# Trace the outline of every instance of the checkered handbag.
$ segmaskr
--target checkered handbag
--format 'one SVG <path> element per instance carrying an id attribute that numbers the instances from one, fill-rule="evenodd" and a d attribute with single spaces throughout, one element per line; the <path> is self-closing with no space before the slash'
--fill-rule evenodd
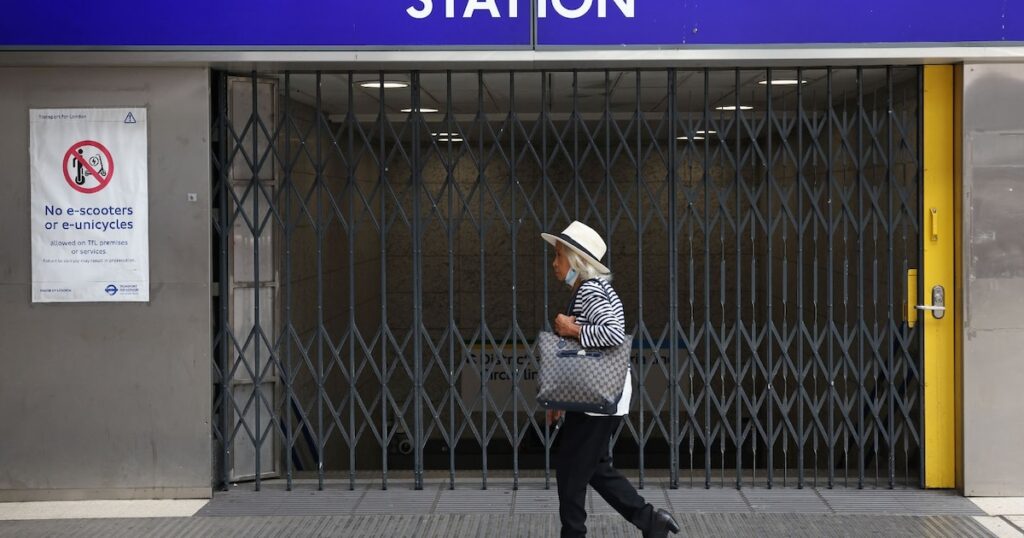
<path id="1" fill-rule="evenodd" d="M 621 345 L 605 348 L 584 349 L 577 339 L 559 336 L 550 332 L 540 332 L 537 339 L 536 352 L 540 363 L 537 399 L 541 406 L 550 409 L 608 414 L 613 414 L 622 396 L 625 379 L 629 366 L 631 339 L 626 338 Z"/>

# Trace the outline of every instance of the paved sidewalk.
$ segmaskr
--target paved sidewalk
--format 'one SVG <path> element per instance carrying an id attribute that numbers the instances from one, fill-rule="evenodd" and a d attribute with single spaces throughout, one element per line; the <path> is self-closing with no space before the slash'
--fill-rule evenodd
<path id="1" fill-rule="evenodd" d="M 472 537 L 549 537 L 558 537 L 558 517 L 551 514 L 527 515 L 443 514 L 416 515 L 398 514 L 394 515 L 329 516 L 273 516 L 128 519 L 52 520 L 0 522 L 0 537 L 84 537 L 111 538 L 144 536 L 257 537 L 300 536 L 382 537 L 435 537 L 439 538 Z M 874 516 L 783 514 L 687 514 L 676 516 L 683 529 L 680 536 L 851 537 L 875 536 L 898 537 L 987 537 L 992 535 L 972 517 L 940 516 Z M 598 515 L 588 519 L 589 537 L 639 537 L 639 532 L 618 516 Z"/>
<path id="2" fill-rule="evenodd" d="M 976 517 L 976 519 L 995 535 L 1000 538 L 1019 538 L 1024 537 L 1024 498 L 1016 498 L 1006 497 L 990 498 L 978 497 L 969 500 L 985 512 L 986 516 Z"/>
<path id="3" fill-rule="evenodd" d="M 477 483 L 461 483 L 451 490 L 446 482 L 428 483 L 423 490 L 414 490 L 408 482 L 392 482 L 388 490 L 380 489 L 379 483 L 369 481 L 350 491 L 347 485 L 333 484 L 318 492 L 313 484 L 297 484 L 293 491 L 285 491 L 282 485 L 268 482 L 260 492 L 253 491 L 251 485 L 242 485 L 228 492 L 218 492 L 212 501 L 198 512 L 198 516 L 224 516 L 297 515 L 324 516 L 390 514 L 472 514 L 519 515 L 557 514 L 558 505 L 556 489 L 544 489 L 543 481 L 521 481 L 517 491 L 508 483 L 493 484 L 483 491 Z M 654 481 L 640 491 L 647 501 L 676 513 L 776 514 L 781 513 L 826 514 L 985 516 L 985 512 L 969 500 L 953 492 L 915 489 L 789 488 L 746 488 L 739 490 L 727 487 L 669 489 L 666 483 Z M 588 513 L 592 515 L 616 513 L 594 490 L 588 489 Z"/>
<path id="4" fill-rule="evenodd" d="M 223 536 L 482 537 L 554 537 L 558 535 L 557 500 L 554 490 L 544 490 L 542 482 L 525 482 L 515 491 L 507 484 L 495 484 L 483 491 L 478 484 L 461 483 L 452 491 L 441 481 L 429 483 L 423 491 L 413 490 L 408 483 L 395 482 L 386 491 L 369 481 L 350 491 L 344 484 L 332 483 L 322 492 L 306 482 L 297 484 L 295 491 L 285 491 L 281 485 L 269 481 L 261 492 L 254 492 L 248 484 L 215 495 L 213 501 L 88 501 L 73 503 L 0 503 L 0 537 L 65 536 L 123 537 L 146 536 Z M 995 498 L 973 502 L 952 492 L 909 489 L 885 490 L 828 489 L 696 488 L 670 489 L 655 481 L 641 492 L 650 502 L 674 511 L 685 536 L 852 536 L 1021 537 L 1018 516 L 1024 514 L 1024 503 Z M 591 492 L 590 499 L 589 535 L 596 537 L 637 537 L 640 533 Z"/>

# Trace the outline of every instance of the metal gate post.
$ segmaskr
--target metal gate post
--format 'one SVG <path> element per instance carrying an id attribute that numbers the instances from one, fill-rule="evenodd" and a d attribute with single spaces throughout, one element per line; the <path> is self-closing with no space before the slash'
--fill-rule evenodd
<path id="1" fill-rule="evenodd" d="M 636 222 L 636 239 L 637 249 L 636 260 L 637 274 L 642 276 L 637 281 L 638 292 L 637 317 L 638 368 L 646 374 L 651 370 L 645 363 L 645 346 L 646 340 L 644 315 L 644 281 L 642 277 L 644 273 L 643 256 L 644 237 L 643 212 L 642 208 L 644 184 L 641 163 L 642 145 L 641 132 L 642 111 L 640 98 L 641 92 L 641 74 L 640 70 L 634 70 L 635 83 L 634 94 L 635 107 L 633 112 L 636 129 L 634 168 L 634 180 L 636 192 L 636 205 L 637 209 Z M 646 439 L 645 405 L 647 396 L 647 392 L 643 384 L 638 383 L 639 412 L 640 450 L 639 458 L 640 468 L 638 487 L 643 488 L 645 484 L 644 472 L 646 465 L 645 451 Z M 610 119 L 610 96 L 606 96 L 606 106 L 609 111 Z"/>
<path id="2" fill-rule="evenodd" d="M 775 366 L 773 345 L 774 341 L 775 321 L 773 307 L 775 302 L 773 292 L 773 244 L 772 193 L 776 187 L 774 179 L 774 161 L 772 132 L 774 125 L 772 93 L 772 71 L 769 67 L 766 72 L 767 77 L 765 86 L 766 100 L 766 122 L 768 127 L 766 136 L 767 156 L 766 178 L 767 182 L 766 195 L 766 213 L 765 217 L 767 257 L 766 269 L 767 285 L 767 344 L 766 348 L 767 364 L 766 388 L 767 392 L 766 433 L 765 439 L 767 455 L 766 484 L 768 489 L 773 488 L 774 470 L 774 450 L 775 438 L 774 407 L 776 391 L 774 385 Z M 756 468 L 756 458 L 752 465 Z"/>
<path id="3" fill-rule="evenodd" d="M 808 401 L 805 383 L 806 373 L 804 362 L 804 349 L 807 334 L 804 299 L 804 209 L 805 180 L 804 171 L 805 159 L 803 141 L 804 125 L 803 94 L 803 70 L 798 68 L 796 74 L 797 86 L 796 90 L 797 110 L 796 114 L 797 146 L 796 157 L 797 179 L 797 270 L 796 298 L 797 320 L 797 359 L 798 367 L 797 434 L 798 443 L 797 462 L 797 489 L 803 489 L 805 483 L 804 462 L 805 439 L 804 420 L 804 408 Z M 817 300 L 816 293 L 813 299 Z M 813 289 L 817 291 L 816 285 Z"/>
<path id="4" fill-rule="evenodd" d="M 894 280 L 897 274 L 894 267 L 896 261 L 894 248 L 895 236 L 895 214 L 893 210 L 894 182 L 894 153 L 893 146 L 894 126 L 894 99 L 893 70 L 892 66 L 886 66 L 886 85 L 887 95 L 886 104 L 886 167 L 887 245 L 886 267 L 887 273 L 887 315 L 886 324 L 889 337 L 885 340 L 888 344 L 886 350 L 887 406 L 889 411 L 886 423 L 888 444 L 886 463 L 889 489 L 895 488 L 895 445 L 896 441 L 895 422 L 896 409 L 895 396 L 896 387 L 895 378 L 895 343 L 897 329 L 895 315 L 897 303 L 894 288 Z"/>
<path id="5" fill-rule="evenodd" d="M 742 278 L 739 269 L 742 265 L 740 210 L 741 198 L 741 167 L 742 123 L 740 93 L 741 81 L 739 69 L 734 69 L 733 106 L 733 127 L 735 132 L 734 169 L 735 208 L 736 216 L 734 223 L 736 264 L 735 301 L 735 324 L 733 334 L 736 341 L 734 363 L 735 396 L 734 417 L 734 444 L 736 449 L 735 462 L 735 489 L 742 489 L 742 460 L 743 438 L 742 408 L 745 397 L 741 376 L 742 366 L 742 340 L 738 325 L 742 325 Z M 723 269 L 723 276 L 728 272 Z M 723 248 L 723 265 L 725 260 Z"/>
<path id="6" fill-rule="evenodd" d="M 252 150 L 249 181 L 253 199 L 253 213 L 251 227 L 254 245 L 253 251 L 254 311 L 254 325 L 247 339 L 254 343 L 253 396 L 255 403 L 254 416 L 255 445 L 254 455 L 255 477 L 254 485 L 256 492 L 261 490 L 261 460 L 262 436 L 261 417 L 262 373 L 260 367 L 260 349 L 262 345 L 260 338 L 260 306 L 259 243 L 260 227 L 258 223 L 260 217 L 259 208 L 259 198 L 261 193 L 259 173 L 261 160 L 259 156 L 258 141 L 258 89 L 257 74 L 254 70 L 251 75 L 252 109 L 250 120 L 252 139 Z"/>
<path id="7" fill-rule="evenodd" d="M 834 252 L 835 210 L 832 203 L 834 199 L 834 138 L 833 81 L 833 72 L 831 66 L 827 70 L 827 156 L 826 175 L 828 183 L 827 197 L 828 201 L 827 266 L 827 276 L 828 354 L 828 375 L 829 387 L 828 410 L 828 474 L 827 485 L 829 489 L 834 488 L 835 474 L 835 445 L 838 435 L 835 430 L 835 407 L 838 394 L 835 385 L 836 372 L 834 363 L 835 341 L 839 333 L 835 325 L 834 294 Z"/>
<path id="8" fill-rule="evenodd" d="M 509 113 L 507 117 L 510 150 L 509 169 L 511 216 L 510 223 L 511 245 L 511 268 L 512 286 L 511 317 L 513 384 L 513 406 L 512 410 L 513 432 L 513 490 L 518 490 L 519 480 L 519 452 L 520 448 L 519 421 L 519 411 L 518 407 L 520 390 L 518 343 L 519 339 L 518 304 L 517 242 L 518 230 L 516 199 L 519 189 L 520 182 L 516 172 L 517 153 L 516 148 L 516 124 L 514 120 L 516 112 L 515 79 L 515 72 L 510 72 L 509 77 Z"/>
<path id="9" fill-rule="evenodd" d="M 549 116 L 548 104 L 549 96 L 549 74 L 545 71 L 541 71 L 540 113 L 541 129 L 541 171 L 543 219 L 542 223 L 545 230 L 549 229 L 550 224 L 548 210 L 548 188 L 549 184 L 548 171 L 548 159 L 547 140 Z M 545 489 L 550 489 L 551 471 L 551 448 L 557 431 L 552 429 L 545 419 L 544 438 L 545 462 Z M 543 326 L 546 331 L 551 329 L 551 319 L 549 308 L 550 297 L 549 292 L 550 271 L 543 270 L 543 313 L 544 321 Z M 544 267 L 548 268 L 548 248 L 545 243 L 544 248 Z"/>
<path id="10" fill-rule="evenodd" d="M 218 105 L 219 127 L 218 132 L 219 190 L 219 203 L 218 216 L 220 232 L 218 298 L 219 302 L 220 341 L 221 347 L 219 355 L 221 376 L 220 383 L 221 455 L 222 459 L 220 486 L 226 492 L 229 483 L 231 460 L 230 446 L 233 438 L 233 430 L 231 423 L 233 396 L 230 392 L 229 381 L 231 374 L 230 362 L 231 333 L 229 311 L 229 287 L 228 250 L 230 233 L 228 226 L 230 218 L 228 199 L 230 195 L 228 152 L 228 123 L 230 119 L 227 110 L 227 75 L 222 73 L 218 75 Z"/>
<path id="11" fill-rule="evenodd" d="M 455 319 L 455 303 L 454 254 L 453 250 L 454 236 L 454 194 L 456 187 L 453 171 L 455 165 L 450 135 L 447 144 L 446 182 L 447 190 L 447 225 L 446 229 L 448 273 L 448 303 L 449 367 L 449 433 L 451 446 L 449 446 L 449 489 L 455 490 L 455 448 L 459 441 L 455 423 L 456 403 L 455 374 L 456 370 L 455 361 L 455 352 L 457 345 L 461 346 L 461 332 L 457 330 Z M 445 103 L 446 117 L 446 132 L 450 134 L 455 132 L 453 122 L 454 118 L 452 94 L 452 80 L 451 71 L 446 71 L 446 99 Z M 456 336 L 460 336 L 460 340 L 456 342 Z"/>
<path id="12" fill-rule="evenodd" d="M 324 256 L 323 179 L 324 175 L 322 153 L 322 74 L 318 71 L 315 76 L 316 87 L 314 119 L 316 123 L 315 136 L 315 161 L 316 216 L 314 225 L 316 233 L 316 258 L 317 262 L 316 275 L 316 348 L 317 422 L 317 474 L 318 490 L 323 490 L 325 475 L 325 459 L 324 455 L 326 442 L 324 431 L 324 397 L 325 393 L 324 380 L 324 345 L 323 338 L 325 330 L 324 323 Z"/>
<path id="13" fill-rule="evenodd" d="M 679 448 L 681 444 L 679 426 L 679 404 L 678 397 L 680 389 L 678 385 L 678 318 L 677 245 L 676 228 L 677 224 L 676 205 L 677 176 L 676 147 L 678 143 L 676 139 L 677 106 L 676 99 L 676 69 L 669 69 L 667 74 L 668 98 L 668 141 L 669 145 L 668 160 L 668 211 L 667 236 L 669 256 L 668 264 L 669 280 L 669 329 L 667 333 L 669 340 L 669 378 L 671 386 L 670 397 L 670 489 L 677 489 L 679 481 Z"/>
<path id="14" fill-rule="evenodd" d="M 284 345 L 285 365 L 283 375 L 285 394 L 285 444 L 286 490 L 291 492 L 293 485 L 293 458 L 295 439 L 292 427 L 293 419 L 292 407 L 294 399 L 293 389 L 292 334 L 292 291 L 291 282 L 292 260 L 291 242 L 294 228 L 291 219 L 292 192 L 294 188 L 291 173 L 291 130 L 290 99 L 284 99 L 283 112 L 285 143 L 283 168 L 285 172 L 281 187 L 286 190 L 284 234 L 284 256 L 282 264 L 284 269 L 284 336 L 282 340 Z M 286 71 L 284 75 L 285 95 L 291 95 L 291 73 Z"/>
<path id="15" fill-rule="evenodd" d="M 379 238 L 378 242 L 380 265 L 380 298 L 381 318 L 379 330 L 379 340 L 381 356 L 380 378 L 381 386 L 380 396 L 381 446 L 382 467 L 381 471 L 382 489 L 388 490 L 388 469 L 389 459 L 388 446 L 393 436 L 388 424 L 388 409 L 391 399 L 390 389 L 387 383 L 388 377 L 388 357 L 389 339 L 387 293 L 387 228 L 385 186 L 389 182 L 385 163 L 386 149 L 387 113 L 385 95 L 384 74 L 381 70 L 378 74 L 378 116 L 379 120 L 378 143 L 378 184 L 381 193 L 380 197 Z"/>
<path id="16" fill-rule="evenodd" d="M 423 392 L 422 329 L 422 252 L 421 239 L 422 229 L 420 201 L 423 187 L 420 166 L 420 136 L 419 125 L 422 119 L 420 108 L 420 73 L 414 70 L 411 74 L 411 94 L 412 107 L 411 120 L 413 124 L 411 148 L 412 160 L 412 186 L 413 216 L 411 225 L 413 264 L 413 363 L 414 377 L 413 381 L 414 445 L 414 488 L 420 491 L 423 487 L 423 457 L 425 440 L 423 436 L 422 406 Z"/>
<path id="17" fill-rule="evenodd" d="M 479 133 L 478 138 L 477 179 L 479 193 L 479 206 L 480 224 L 478 230 L 480 290 L 480 322 L 481 362 L 480 379 L 481 419 L 482 423 L 481 434 L 482 460 L 482 489 L 487 489 L 488 471 L 488 446 L 490 438 L 487 416 L 488 410 L 489 387 L 488 380 L 490 368 L 486 359 L 487 350 L 491 340 L 486 320 L 486 291 L 485 236 L 486 226 L 483 187 L 485 181 L 484 146 L 483 134 L 486 129 L 486 119 L 484 111 L 484 90 L 483 71 L 477 71 L 477 116 Z"/>
<path id="18" fill-rule="evenodd" d="M 349 224 L 348 229 L 348 255 L 349 321 L 348 325 L 349 343 L 349 467 L 349 490 L 356 490 L 356 453 L 358 446 L 356 419 L 357 402 L 361 401 L 357 386 L 356 379 L 362 369 L 357 369 L 356 360 L 356 336 L 359 331 L 356 321 L 355 247 L 356 235 L 356 226 L 355 199 L 358 186 L 356 177 L 357 171 L 354 144 L 354 127 L 356 120 L 353 87 L 353 71 L 348 71 L 346 79 L 346 87 L 347 102 L 345 120 L 347 139 L 347 175 L 346 186 L 348 201 Z"/>
<path id="19" fill-rule="evenodd" d="M 704 369 L 702 379 L 704 386 L 704 429 L 705 489 L 711 489 L 711 456 L 713 429 L 711 423 L 712 388 L 710 383 L 711 377 L 711 350 L 713 329 L 711 315 L 710 240 L 711 240 L 709 220 L 711 211 L 710 193 L 711 189 L 711 177 L 707 167 L 710 162 L 709 147 L 705 139 L 704 165 L 703 169 L 704 217 L 705 221 L 703 242 L 704 252 L 704 352 Z M 710 118 L 710 91 L 709 70 L 704 68 L 704 118 Z"/>
<path id="20" fill-rule="evenodd" d="M 866 180 L 864 173 L 866 164 L 863 139 L 863 124 L 865 120 L 863 97 L 863 68 L 857 67 L 857 155 L 856 159 L 857 173 L 857 213 L 855 222 L 857 230 L 857 254 L 858 272 L 857 295 L 857 354 L 858 358 L 857 375 L 857 426 L 856 440 L 858 449 L 857 462 L 857 488 L 863 489 L 865 460 L 864 456 L 865 440 L 864 415 L 864 396 L 866 390 L 864 380 L 865 328 L 863 323 L 865 308 L 864 271 L 865 267 L 864 254 L 864 235 L 866 228 L 864 217 L 864 192 Z"/>

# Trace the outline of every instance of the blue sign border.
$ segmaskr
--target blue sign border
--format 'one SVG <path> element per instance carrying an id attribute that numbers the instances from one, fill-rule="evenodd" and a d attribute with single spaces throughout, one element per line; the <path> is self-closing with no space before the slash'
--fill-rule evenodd
<path id="1" fill-rule="evenodd" d="M 627 17 L 614 0 L 607 0 L 604 19 L 595 8 L 575 19 L 553 16 L 551 6 L 547 10 L 548 17 L 537 20 L 537 44 L 559 46 L 602 45 L 708 46 L 810 44 L 867 44 L 952 43 L 1024 41 L 1024 2 L 997 0 L 974 0 L 968 4 L 962 0 L 860 0 L 843 5 L 834 0 L 696 0 L 633 0 L 631 17 Z"/>
<path id="2" fill-rule="evenodd" d="M 938 44 L 1024 42 L 1024 2 L 1000 0 L 861 0 L 852 3 L 829 0 L 278 0 L 180 0 L 176 3 L 120 0 L 99 0 L 89 3 L 67 0 L 44 2 L 13 2 L 0 19 L 0 48 L 117 49 L 188 48 L 199 49 L 261 49 L 470 48 L 479 49 L 565 47 L 658 47 L 853 44 Z M 515 19 L 508 12 L 513 4 L 518 7 Z M 419 19 L 409 12 L 419 10 Z"/>
<path id="3" fill-rule="evenodd" d="M 80 48 L 84 47 L 123 48 L 168 47 L 209 48 L 345 48 L 383 46 L 390 47 L 531 46 L 531 15 L 528 9 L 516 18 L 493 19 L 484 11 L 475 11 L 471 19 L 444 18 L 444 0 L 434 0 L 434 13 L 429 17 L 417 20 L 406 12 L 410 6 L 420 7 L 420 0 L 212 0 L 179 0 L 175 2 L 150 2 L 146 0 L 99 0 L 83 10 L 84 2 L 69 0 L 13 2 L 0 19 L 0 46 Z"/>

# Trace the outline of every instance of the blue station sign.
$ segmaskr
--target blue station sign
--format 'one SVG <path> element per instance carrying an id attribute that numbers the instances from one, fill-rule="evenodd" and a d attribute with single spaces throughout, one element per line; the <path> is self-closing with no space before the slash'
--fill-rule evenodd
<path id="1" fill-rule="evenodd" d="M 556 15 L 537 18 L 537 41 L 544 45 L 709 45 L 724 46 L 735 45 L 925 43 L 999 42 L 1024 40 L 1024 2 L 995 0 L 858 0 L 853 2 L 836 0 L 606 0 L 567 0 L 561 4 L 573 3 L 577 10 L 557 9 L 560 0 L 550 0 Z"/>
<path id="2" fill-rule="evenodd" d="M 242 0 L 151 2 L 132 0 L 101 0 L 85 3 L 75 0 L 53 0 L 46 2 L 11 2 L 0 19 L 0 48 L 258 48 L 287 49 L 427 47 L 520 48 L 555 46 L 753 46 L 757 45 L 991 43 L 1024 41 L 1024 2 L 998 0 L 860 0 L 851 3 L 832 0 Z"/>

